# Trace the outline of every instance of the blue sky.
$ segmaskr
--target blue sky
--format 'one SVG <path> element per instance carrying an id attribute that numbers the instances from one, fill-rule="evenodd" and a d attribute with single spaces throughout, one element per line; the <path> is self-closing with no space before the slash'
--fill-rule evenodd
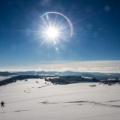
<path id="1" fill-rule="evenodd" d="M 21 66 L 28 65 L 33 66 L 38 64 L 60 62 L 91 61 L 120 60 L 120 52 L 119 54 L 120 49 L 119 44 L 120 46 L 120 17 L 119 13 L 120 9 L 120 1 L 108 0 L 68 0 L 70 1 L 62 0 L 1 0 L 0 5 L 0 67 L 8 67 Z M 63 41 L 56 46 L 59 48 L 59 52 L 56 51 L 53 45 L 49 44 L 41 44 L 44 39 L 38 38 L 37 34 L 33 31 L 37 31 L 42 24 L 40 17 L 43 14 L 49 11 L 56 11 L 60 12 L 65 15 L 70 19 L 73 24 L 74 29 L 74 33 L 72 37 L 67 42 Z"/>

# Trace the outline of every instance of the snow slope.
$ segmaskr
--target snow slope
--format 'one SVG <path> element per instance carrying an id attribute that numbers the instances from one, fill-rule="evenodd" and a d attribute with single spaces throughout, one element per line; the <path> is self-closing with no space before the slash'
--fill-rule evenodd
<path id="1" fill-rule="evenodd" d="M 119 93 L 120 89 L 120 85 L 117 85 L 109 86 L 97 83 L 79 83 L 75 84 L 63 85 L 54 85 L 50 83 L 44 81 L 44 79 L 30 79 L 27 81 L 18 81 L 15 83 L 0 87 L 0 101 L 4 100 L 6 104 L 4 108 L 0 108 L 0 120 L 119 120 L 120 118 L 120 95 Z M 95 87 L 91 87 L 92 84 L 96 85 Z"/>
<path id="2" fill-rule="evenodd" d="M 7 79 L 13 76 L 0 76 L 0 81 Z"/>

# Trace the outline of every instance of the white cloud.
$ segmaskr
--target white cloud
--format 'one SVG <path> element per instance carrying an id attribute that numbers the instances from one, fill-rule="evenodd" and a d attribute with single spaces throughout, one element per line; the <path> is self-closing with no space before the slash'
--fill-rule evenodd
<path id="1" fill-rule="evenodd" d="M 114 61 L 93 61 L 77 62 L 65 62 L 50 64 L 43 64 L 31 66 L 21 66 L 4 68 L 0 68 L 0 70 L 15 71 L 21 71 L 32 70 L 39 71 L 43 70 L 48 71 L 65 71 L 69 70 L 73 71 L 88 72 L 101 72 L 116 73 L 120 73 L 120 60 L 116 61 L 118 60 Z"/>

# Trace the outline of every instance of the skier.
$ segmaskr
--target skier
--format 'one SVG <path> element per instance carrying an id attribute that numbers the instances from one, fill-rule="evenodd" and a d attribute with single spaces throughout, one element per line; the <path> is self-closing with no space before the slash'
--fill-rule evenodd
<path id="1" fill-rule="evenodd" d="M 5 104 L 3 100 L 1 103 L 1 107 L 4 107 Z"/>

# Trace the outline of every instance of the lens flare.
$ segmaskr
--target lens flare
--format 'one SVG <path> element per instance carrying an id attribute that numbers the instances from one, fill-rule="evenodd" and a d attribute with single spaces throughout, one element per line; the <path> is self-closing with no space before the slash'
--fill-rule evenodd
<path id="1" fill-rule="evenodd" d="M 68 41 L 73 35 L 73 27 L 71 21 L 68 19 L 69 18 L 61 13 L 57 12 L 47 12 L 45 13 L 41 16 L 42 22 L 42 24 L 40 28 L 40 36 L 42 39 L 44 44 L 45 43 L 53 43 L 54 45 L 58 45 L 57 44 L 62 42 L 63 41 Z"/>
<path id="2" fill-rule="evenodd" d="M 43 18 L 46 14 L 47 19 L 49 19 L 48 15 L 50 14 L 54 14 L 62 16 L 68 23 L 70 28 L 71 33 L 70 34 L 71 38 L 73 35 L 73 27 L 72 23 L 68 17 L 61 13 L 59 12 L 52 11 L 44 13 L 41 17 L 43 20 Z"/>

